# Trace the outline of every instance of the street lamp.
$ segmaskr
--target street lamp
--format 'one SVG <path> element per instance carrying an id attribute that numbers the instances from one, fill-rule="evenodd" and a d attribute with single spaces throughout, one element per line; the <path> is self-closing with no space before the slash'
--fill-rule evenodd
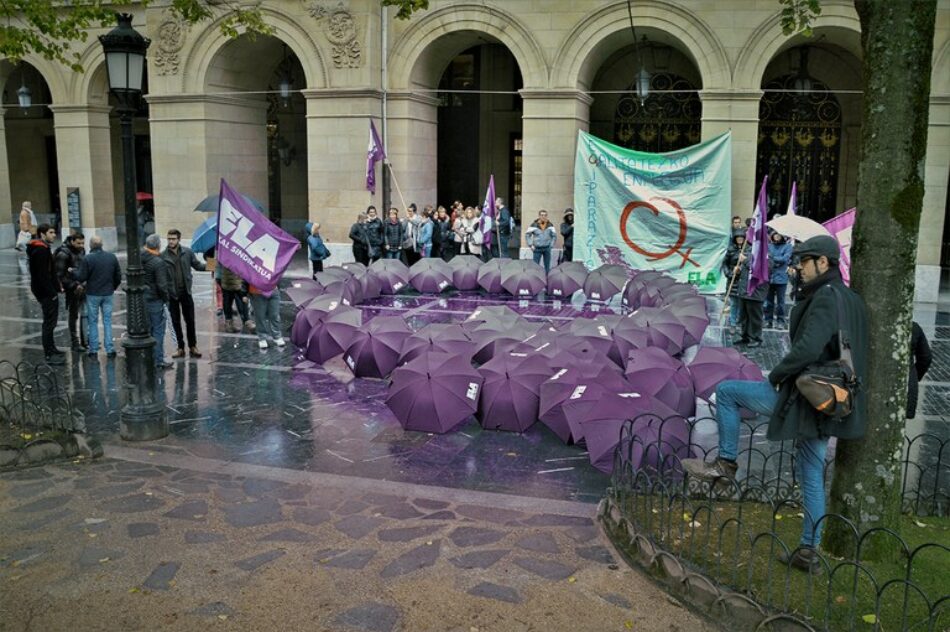
<path id="1" fill-rule="evenodd" d="M 121 126 L 126 234 L 128 259 L 127 276 L 127 332 L 122 342 L 126 357 L 126 402 L 120 413 L 120 437 L 130 441 L 154 440 L 168 435 L 168 424 L 164 405 L 158 398 L 154 356 L 155 339 L 151 336 L 144 298 L 144 271 L 141 263 L 136 206 L 134 140 L 132 126 L 134 113 L 141 97 L 145 68 L 145 55 L 150 42 L 131 27 L 132 15 L 119 13 L 117 17 L 118 26 L 107 34 L 99 37 L 105 53 L 110 90 L 116 101 Z"/>

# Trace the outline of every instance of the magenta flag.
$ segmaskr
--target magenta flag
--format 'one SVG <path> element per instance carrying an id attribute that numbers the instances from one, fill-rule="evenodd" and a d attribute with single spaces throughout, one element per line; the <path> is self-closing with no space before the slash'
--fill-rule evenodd
<path id="1" fill-rule="evenodd" d="M 290 263 L 295 252 L 300 246 L 299 240 L 285 232 L 257 210 L 239 193 L 233 189 L 222 178 L 220 192 L 217 225 L 218 232 L 216 250 L 217 261 L 248 283 L 258 288 L 266 295 L 273 293 L 283 273 Z"/>
<path id="2" fill-rule="evenodd" d="M 787 211 L 787 215 L 791 215 L 792 216 L 797 215 L 796 208 L 797 210 L 797 182 L 793 182 Z"/>
<path id="3" fill-rule="evenodd" d="M 480 224 L 480 229 L 483 235 L 483 245 L 490 246 L 491 242 L 491 233 L 494 229 L 495 207 L 496 196 L 494 179 L 492 174 L 490 179 L 483 206 Z"/>
<path id="4" fill-rule="evenodd" d="M 768 229 L 766 225 L 767 215 L 767 175 L 761 186 L 752 224 L 747 232 L 747 242 L 750 247 L 750 271 L 747 289 L 747 293 L 751 295 L 760 287 L 769 283 L 770 277 L 770 268 L 768 260 L 768 248 L 769 240 Z"/>
<path id="5" fill-rule="evenodd" d="M 850 285 L 850 248 L 852 240 L 852 233 L 856 215 L 856 208 L 853 208 L 823 223 L 824 226 L 838 242 L 841 255 L 839 263 L 839 267 L 843 281 L 846 285 Z"/>
<path id="6" fill-rule="evenodd" d="M 370 133 L 367 154 L 366 185 L 366 189 L 375 195 L 376 189 L 375 167 L 377 162 L 386 158 L 384 147 L 373 122 L 374 121 L 370 121 Z"/>

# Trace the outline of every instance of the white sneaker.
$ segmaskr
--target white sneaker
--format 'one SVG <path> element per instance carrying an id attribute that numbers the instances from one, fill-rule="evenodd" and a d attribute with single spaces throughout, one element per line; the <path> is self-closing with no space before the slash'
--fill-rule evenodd
<path id="1" fill-rule="evenodd" d="M 282 347 L 286 344 L 284 339 L 282 337 L 278 337 L 275 341 L 275 343 L 278 347 Z"/>
<path id="2" fill-rule="evenodd" d="M 258 341 L 258 345 L 260 349 L 266 349 L 268 348 L 268 344 L 266 340 L 262 339 Z"/>

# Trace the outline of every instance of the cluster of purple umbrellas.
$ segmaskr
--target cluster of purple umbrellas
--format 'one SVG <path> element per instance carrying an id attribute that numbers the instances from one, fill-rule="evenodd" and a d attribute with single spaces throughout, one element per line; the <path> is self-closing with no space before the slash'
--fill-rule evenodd
<path id="1" fill-rule="evenodd" d="M 394 259 L 375 262 L 368 269 L 358 263 L 326 270 L 313 281 L 298 281 L 287 293 L 299 308 L 290 337 L 308 360 L 319 364 L 339 355 L 356 377 L 391 378 L 386 403 L 405 429 L 438 433 L 450 432 L 474 416 L 485 429 L 523 432 L 539 421 L 567 443 L 585 444 L 593 466 L 609 473 L 625 420 L 634 419 L 633 430 L 642 449 L 628 451 L 634 467 L 688 455 L 689 427 L 685 419 L 696 414 L 696 397 L 709 400 L 719 382 L 728 379 L 762 379 L 761 369 L 732 348 L 700 348 L 688 365 L 680 358 L 685 350 L 699 344 L 709 323 L 705 301 L 694 288 L 655 271 L 632 271 L 620 266 L 604 265 L 588 274 L 582 263 L 561 264 L 547 274 L 533 262 L 493 260 L 484 264 L 472 257 L 457 257 L 449 263 L 425 258 L 411 268 Z M 600 314 L 559 323 L 530 320 L 506 306 L 479 306 L 460 323 L 428 325 L 415 332 L 399 316 L 377 316 L 363 324 L 361 311 L 352 306 L 369 297 L 398 292 L 409 285 L 423 292 L 440 292 L 447 287 L 507 292 L 515 296 L 533 297 L 542 291 L 565 298 L 580 290 L 604 302 L 620 294 L 627 315 Z"/>

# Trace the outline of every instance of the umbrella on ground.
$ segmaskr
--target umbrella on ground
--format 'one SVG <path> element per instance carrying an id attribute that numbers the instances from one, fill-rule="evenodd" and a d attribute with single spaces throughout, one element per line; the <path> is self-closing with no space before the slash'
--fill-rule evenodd
<path id="1" fill-rule="evenodd" d="M 287 295 L 297 308 L 308 303 L 323 293 L 324 288 L 322 284 L 317 281 L 309 279 L 294 281 L 286 291 Z"/>
<path id="2" fill-rule="evenodd" d="M 478 279 L 478 274 L 482 264 L 479 258 L 471 256 L 456 256 L 451 259 L 448 264 L 452 272 L 452 285 L 457 289 L 463 291 L 477 290 L 479 288 Z"/>
<path id="3" fill-rule="evenodd" d="M 386 402 L 404 429 L 438 433 L 448 432 L 464 421 L 477 410 L 483 378 L 471 365 L 468 358 L 446 353 L 432 351 L 423 354 L 393 371 Z"/>
<path id="4" fill-rule="evenodd" d="M 475 345 L 463 329 L 457 324 L 442 323 L 429 325 L 412 334 L 405 339 L 399 360 L 400 365 L 410 361 L 428 351 L 438 351 L 466 357 L 470 359 L 474 355 Z"/>
<path id="5" fill-rule="evenodd" d="M 479 407 L 478 418 L 483 428 L 519 432 L 525 431 L 538 420 L 540 384 L 552 375 L 544 356 L 523 354 L 515 355 L 505 353 L 497 355 L 478 369 L 484 380 Z"/>
<path id="6" fill-rule="evenodd" d="M 667 305 L 667 308 L 674 317 L 683 325 L 686 330 L 686 337 L 683 342 L 687 346 L 698 344 L 702 339 L 709 324 L 709 318 L 706 312 L 705 300 L 699 297 L 702 302 L 701 306 L 697 303 L 691 301 L 678 301 Z"/>
<path id="7" fill-rule="evenodd" d="M 553 298 L 568 298 L 583 287 L 588 276 L 588 272 L 585 265 L 580 262 L 564 262 L 551 269 L 547 276 L 547 283 L 546 290 L 548 295 Z"/>
<path id="8" fill-rule="evenodd" d="M 787 214 L 775 218 L 765 224 L 783 236 L 792 238 L 799 241 L 804 241 L 812 237 L 822 235 L 830 235 L 830 232 L 821 224 L 804 216 Z"/>
<path id="9" fill-rule="evenodd" d="M 389 375 L 397 366 L 403 345 L 406 339 L 412 332 L 401 316 L 375 316 L 365 327 L 357 329 L 353 334 L 350 343 L 346 348 L 343 355 L 344 362 L 357 377 L 383 378 Z"/>
<path id="10" fill-rule="evenodd" d="M 327 313 L 333 311 L 342 306 L 346 306 L 342 301 L 339 293 L 325 293 L 308 302 L 303 306 L 302 311 L 310 311 L 323 313 Z"/>
<path id="11" fill-rule="evenodd" d="M 625 376 L 638 392 L 651 395 L 683 417 L 689 417 L 695 415 L 695 392 L 689 372 L 682 362 L 672 357 L 663 350 L 655 347 L 632 350 L 626 358 Z"/>
<path id="12" fill-rule="evenodd" d="M 764 380 L 761 369 L 756 364 L 733 348 L 711 347 L 701 347 L 689 365 L 688 369 L 694 385 L 696 396 L 709 401 L 719 383 L 726 380 L 739 380 L 760 381 Z"/>
<path id="13" fill-rule="evenodd" d="M 597 350 L 586 340 L 581 339 L 566 333 L 556 345 L 558 348 L 556 352 L 551 353 L 549 363 L 553 370 L 557 371 L 563 368 L 573 368 L 581 371 L 586 375 L 599 375 L 606 372 L 612 373 L 616 377 L 622 378 L 622 368 L 609 359 L 607 355 Z"/>
<path id="14" fill-rule="evenodd" d="M 362 286 L 359 280 L 352 276 L 347 278 L 330 282 L 324 288 L 324 295 L 331 296 L 337 296 L 344 304 L 352 306 L 361 303 L 363 299 Z"/>
<path id="15" fill-rule="evenodd" d="M 299 347 L 305 347 L 310 334 L 314 325 L 324 316 L 326 312 L 316 311 L 303 309 L 298 311 L 295 317 L 290 336 L 291 343 Z"/>
<path id="16" fill-rule="evenodd" d="M 422 258 L 410 267 L 409 283 L 420 293 L 427 293 L 438 294 L 452 285 L 452 269 L 441 258 Z"/>
<path id="17" fill-rule="evenodd" d="M 600 368 L 590 364 L 585 366 L 577 365 L 560 368 L 549 378 L 539 385 L 539 419 L 547 426 L 566 444 L 580 437 L 573 437 L 569 422 L 564 412 L 564 404 L 581 397 L 590 388 L 600 391 L 626 392 L 631 390 L 629 383 L 619 374 L 608 369 Z"/>
<path id="18" fill-rule="evenodd" d="M 469 333 L 483 323 L 495 323 L 506 326 L 513 326 L 526 320 L 517 312 L 507 306 L 500 305 L 481 307 L 476 309 L 459 325 Z"/>
<path id="19" fill-rule="evenodd" d="M 613 329 L 625 318 L 618 315 L 599 315 L 592 319 L 580 318 L 570 321 L 568 331 L 574 336 L 583 340 L 591 345 L 596 350 L 613 360 L 619 366 L 623 365 L 613 337 Z"/>
<path id="20" fill-rule="evenodd" d="M 324 269 L 324 271 L 316 273 L 315 278 L 325 286 L 335 281 L 345 280 L 353 277 L 354 274 L 341 267 L 337 266 L 331 266 Z"/>
<path id="21" fill-rule="evenodd" d="M 205 212 L 217 212 L 219 207 L 219 195 L 215 194 L 216 195 L 210 195 L 205 198 L 195 207 L 194 211 Z M 243 198 L 260 212 L 266 215 L 267 214 L 264 205 L 249 196 L 241 194 Z"/>
<path id="22" fill-rule="evenodd" d="M 370 264 L 370 271 L 375 273 L 380 282 L 380 290 L 381 294 L 394 295 L 409 285 L 409 268 L 401 261 L 397 259 L 381 259 Z"/>
<path id="23" fill-rule="evenodd" d="M 305 356 L 313 362 L 322 363 L 342 353 L 350 343 L 355 332 L 361 325 L 362 317 L 361 310 L 343 305 L 321 316 L 314 324 L 307 342 Z"/>
<path id="24" fill-rule="evenodd" d="M 583 291 L 588 299 L 606 302 L 622 290 L 629 278 L 628 271 L 625 267 L 613 264 L 604 264 L 589 273 L 583 287 Z"/>
<path id="25" fill-rule="evenodd" d="M 541 265 L 530 260 L 510 260 L 503 265 L 501 273 L 501 285 L 511 295 L 523 298 L 532 298 L 546 288 L 546 274 L 544 269 Z"/>
<path id="26" fill-rule="evenodd" d="M 355 273 L 355 279 L 359 282 L 361 291 L 362 298 L 361 302 L 377 298 L 381 295 L 382 284 L 377 274 L 373 271 L 364 268 Z"/>
<path id="27" fill-rule="evenodd" d="M 671 305 L 675 304 L 678 300 L 686 298 L 701 298 L 697 288 L 691 284 L 678 283 L 674 285 L 660 290 L 659 294 L 664 303 Z"/>
<path id="28" fill-rule="evenodd" d="M 194 252 L 203 253 L 217 245 L 217 215 L 209 217 L 196 228 L 192 238 L 191 248 Z"/>
<path id="29" fill-rule="evenodd" d="M 368 269 L 366 265 L 362 263 L 358 262 L 344 262 L 346 263 L 341 263 L 339 267 L 351 273 L 356 276 L 364 272 Z"/>
<path id="30" fill-rule="evenodd" d="M 636 321 L 631 320 L 630 315 L 627 315 L 618 323 L 614 327 L 612 331 L 616 353 L 615 357 L 619 357 L 622 362 L 625 361 L 631 351 L 647 347 L 651 344 L 649 332 Z"/>
<path id="31" fill-rule="evenodd" d="M 528 336 L 511 348 L 508 352 L 524 355 L 537 354 L 550 358 L 558 352 L 567 348 L 568 343 L 581 343 L 580 339 L 560 331 L 550 324 L 542 324 L 541 328 L 535 333 Z"/>
<path id="32" fill-rule="evenodd" d="M 537 332 L 540 328 L 541 324 L 524 321 L 511 324 L 494 322 L 484 322 L 467 331 L 475 346 L 475 352 L 473 358 L 477 363 L 484 364 L 496 355 L 507 352 L 526 338 Z"/>
<path id="33" fill-rule="evenodd" d="M 631 462 L 634 471 L 642 469 L 651 469 L 655 471 L 668 471 L 675 463 L 674 459 L 682 459 L 690 456 L 689 445 L 689 424 L 685 419 L 678 417 L 670 417 L 664 418 L 660 416 L 647 415 L 635 418 L 632 425 L 629 444 L 625 444 L 622 458 Z"/>
<path id="34" fill-rule="evenodd" d="M 666 350 L 671 355 L 676 355 L 682 352 L 685 345 L 686 333 L 686 328 L 668 308 L 648 307 L 642 307 L 627 316 L 633 324 L 643 329 L 648 333 L 650 345 Z"/>
<path id="35" fill-rule="evenodd" d="M 506 260 L 501 258 L 495 258 L 481 265 L 479 269 L 477 280 L 482 289 L 491 294 L 497 294 L 502 292 L 501 278 L 502 268 Z"/>

